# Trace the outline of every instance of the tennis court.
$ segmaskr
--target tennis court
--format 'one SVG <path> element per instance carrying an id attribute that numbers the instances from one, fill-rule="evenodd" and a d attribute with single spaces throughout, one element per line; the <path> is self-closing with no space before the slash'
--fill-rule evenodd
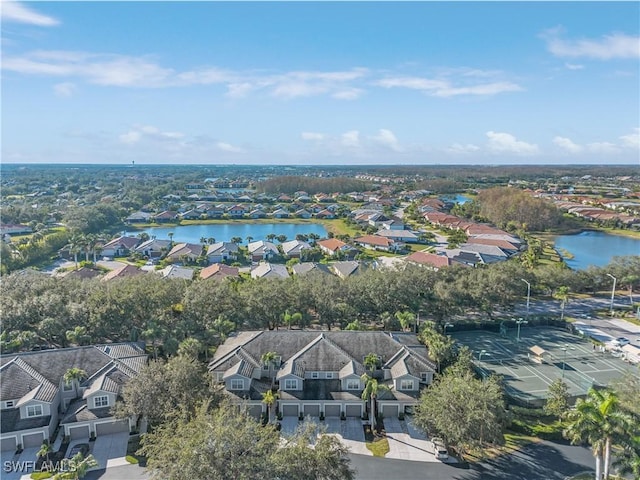
<path id="1" fill-rule="evenodd" d="M 528 403 L 538 403 L 547 396 L 549 385 L 558 378 L 564 379 L 572 396 L 584 395 L 592 385 L 606 386 L 614 379 L 623 376 L 626 371 L 639 375 L 640 371 L 635 367 L 614 356 L 609 352 L 602 351 L 583 339 L 562 330 L 540 327 L 523 328 L 520 331 L 518 342 L 516 329 L 503 330 L 503 334 L 481 331 L 456 332 L 451 338 L 472 349 L 475 365 L 484 376 L 493 373 L 503 376 L 507 394 Z"/>

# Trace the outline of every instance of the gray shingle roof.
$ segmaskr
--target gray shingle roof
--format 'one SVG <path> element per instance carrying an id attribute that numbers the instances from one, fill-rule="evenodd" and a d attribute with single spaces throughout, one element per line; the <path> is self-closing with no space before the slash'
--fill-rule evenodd
<path id="1" fill-rule="evenodd" d="M 61 422 L 63 424 L 94 420 L 104 418 L 112 417 L 111 407 L 104 407 L 96 409 L 89 409 L 85 400 L 80 399 L 71 403 L 68 408 L 67 413 L 64 417 Z"/>
<path id="2" fill-rule="evenodd" d="M 19 409 L 15 408 L 16 409 L 2 410 L 0 413 L 0 432 L 4 433 L 41 427 L 49 425 L 52 416 L 46 416 L 22 419 L 20 419 L 20 414 Z"/>

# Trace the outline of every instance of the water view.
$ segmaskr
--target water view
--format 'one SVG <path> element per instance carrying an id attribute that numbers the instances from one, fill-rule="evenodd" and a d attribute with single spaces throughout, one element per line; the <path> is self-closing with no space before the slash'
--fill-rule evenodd
<path id="1" fill-rule="evenodd" d="M 640 239 L 627 237 L 592 231 L 588 231 L 573 235 L 564 235 L 556 237 L 554 246 L 560 253 L 566 261 L 567 265 L 573 269 L 580 270 L 585 269 L 590 266 L 604 266 L 610 263 L 614 256 L 640 255 Z M 566 251 L 574 257 L 572 258 L 564 258 Z"/>
<path id="2" fill-rule="evenodd" d="M 294 223 L 267 223 L 259 224 L 237 223 L 222 224 L 193 225 L 162 227 L 152 227 L 127 233 L 131 235 L 137 235 L 144 232 L 159 239 L 168 239 L 170 232 L 174 234 L 173 241 L 177 242 L 200 243 L 201 238 L 213 238 L 217 241 L 229 241 L 234 237 L 241 237 L 245 244 L 249 235 L 253 240 L 265 240 L 267 235 L 272 234 L 286 236 L 288 240 L 294 240 L 297 234 L 309 234 L 313 233 L 323 237 L 327 237 L 327 231 L 321 224 L 311 223 L 298 224 Z"/>

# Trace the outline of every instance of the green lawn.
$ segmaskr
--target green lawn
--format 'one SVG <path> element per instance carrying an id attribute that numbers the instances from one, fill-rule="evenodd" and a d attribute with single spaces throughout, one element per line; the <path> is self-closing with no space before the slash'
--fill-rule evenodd
<path id="1" fill-rule="evenodd" d="M 372 452 L 373 456 L 380 457 L 384 457 L 390 450 L 388 440 L 385 436 L 381 438 L 377 439 L 372 442 L 366 442 L 366 448 Z"/>

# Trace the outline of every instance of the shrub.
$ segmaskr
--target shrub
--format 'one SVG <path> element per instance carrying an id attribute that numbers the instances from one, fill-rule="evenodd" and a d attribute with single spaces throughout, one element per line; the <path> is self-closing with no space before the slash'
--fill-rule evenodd
<path id="1" fill-rule="evenodd" d="M 346 420 L 346 416 L 345 412 L 341 412 L 340 418 L 342 421 Z"/>

